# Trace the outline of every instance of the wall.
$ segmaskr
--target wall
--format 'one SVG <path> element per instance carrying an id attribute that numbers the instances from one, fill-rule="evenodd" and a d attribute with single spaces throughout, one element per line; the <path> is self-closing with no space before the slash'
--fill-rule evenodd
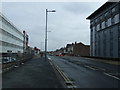
<path id="1" fill-rule="evenodd" d="M 113 5 L 106 9 L 100 11 L 96 16 L 91 19 L 90 30 L 91 28 L 91 38 L 90 42 L 91 40 L 90 55 L 92 56 L 105 57 L 109 57 L 116 58 L 120 57 L 119 52 L 120 52 L 119 43 L 117 42 L 120 42 L 118 38 L 119 38 L 119 28 L 118 28 L 120 24 L 120 17 L 119 10 L 120 4 L 113 4 Z"/>
<path id="2" fill-rule="evenodd" d="M 14 53 L 17 53 L 18 51 L 22 53 L 23 53 L 23 34 L 9 21 L 6 17 L 1 14 L 0 15 L 0 23 L 2 23 L 0 26 L 0 47 L 2 47 L 2 50 L 0 50 L 0 53 L 7 53 L 8 50 L 11 50 L 13 54 Z"/>

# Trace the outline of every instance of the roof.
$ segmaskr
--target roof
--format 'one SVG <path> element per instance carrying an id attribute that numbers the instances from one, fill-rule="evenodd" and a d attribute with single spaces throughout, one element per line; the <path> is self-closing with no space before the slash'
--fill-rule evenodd
<path id="1" fill-rule="evenodd" d="M 71 46 L 73 44 L 68 44 L 67 43 L 66 48 Z"/>
<path id="2" fill-rule="evenodd" d="M 76 44 L 79 45 L 77 44 L 86 45 L 81 42 L 79 43 Z"/>
<path id="3" fill-rule="evenodd" d="M 116 2 L 107 2 L 104 4 L 94 12 L 92 14 L 85 19 L 90 19 L 94 17 L 102 11 L 106 9 L 115 3 Z"/>

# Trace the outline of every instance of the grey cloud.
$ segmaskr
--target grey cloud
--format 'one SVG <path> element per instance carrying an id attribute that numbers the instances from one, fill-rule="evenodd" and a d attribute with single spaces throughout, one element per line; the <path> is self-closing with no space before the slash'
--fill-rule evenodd
<path id="1" fill-rule="evenodd" d="M 92 11 L 96 8 L 97 3 L 99 7 L 100 4 L 102 3 L 92 2 L 80 2 L 82 3 L 75 2 L 71 3 L 73 2 L 69 3 L 65 5 L 63 5 L 63 8 L 67 11 L 71 12 L 75 14 L 84 14 L 88 13 Z M 96 5 L 92 5 L 95 4 L 96 4 Z"/>
<path id="2" fill-rule="evenodd" d="M 76 41 L 78 42 L 82 42 L 86 44 L 89 44 L 89 37 L 90 39 L 89 30 L 89 22 L 85 19 L 87 15 L 90 15 L 88 14 L 97 8 L 95 7 L 99 7 L 101 3 L 97 4 L 98 3 L 81 3 L 83 2 L 77 3 L 71 3 L 67 2 L 69 3 L 5 3 L 3 9 L 4 13 L 8 16 L 6 17 L 11 20 L 15 25 L 16 26 L 22 30 L 26 30 L 30 38 L 29 44 L 31 45 L 29 46 L 36 46 L 40 48 L 41 48 L 41 42 L 44 42 L 45 36 L 45 9 L 47 8 L 51 10 L 52 9 L 56 9 L 57 12 L 55 14 L 51 13 L 49 13 L 48 18 L 48 31 L 52 31 L 49 33 L 48 34 L 48 50 L 55 50 L 56 48 L 60 48 L 65 46 L 67 43 L 71 43 Z M 44 43 L 43 44 L 43 49 L 44 47 Z"/>

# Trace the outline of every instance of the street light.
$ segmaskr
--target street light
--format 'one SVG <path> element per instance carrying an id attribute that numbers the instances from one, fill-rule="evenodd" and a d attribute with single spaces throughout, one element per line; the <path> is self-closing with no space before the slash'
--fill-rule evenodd
<path id="1" fill-rule="evenodd" d="M 57 11 L 53 10 L 50 11 L 46 9 L 46 24 L 45 37 L 45 59 L 47 59 L 47 31 L 48 33 L 47 28 L 47 18 L 48 14 L 47 16 L 48 12 L 55 12 Z"/>

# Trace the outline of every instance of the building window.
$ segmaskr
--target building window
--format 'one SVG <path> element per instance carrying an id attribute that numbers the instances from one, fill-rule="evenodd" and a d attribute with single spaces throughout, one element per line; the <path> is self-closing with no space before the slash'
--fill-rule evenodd
<path id="1" fill-rule="evenodd" d="M 100 20 L 102 20 L 103 16 L 102 18 L 102 14 L 100 17 Z"/>
<path id="2" fill-rule="evenodd" d="M 106 31 L 104 31 L 103 34 L 104 35 L 103 42 L 103 50 L 104 48 L 103 53 L 105 57 L 106 55 Z"/>
<path id="3" fill-rule="evenodd" d="M 115 17 L 113 16 L 111 21 L 113 25 L 115 22 Z"/>
<path id="4" fill-rule="evenodd" d="M 99 20 L 95 19 L 95 23 L 97 23 L 97 21 Z"/>
<path id="5" fill-rule="evenodd" d="M 91 43 L 92 41 L 93 29 L 91 29 Z"/>
<path id="6" fill-rule="evenodd" d="M 108 15 L 111 15 L 111 10 L 109 10 L 108 13 Z"/>
<path id="7" fill-rule="evenodd" d="M 95 40 L 95 28 L 94 26 L 91 30 L 91 42 L 94 42 Z"/>
<path id="8" fill-rule="evenodd" d="M 100 54 L 100 38 L 101 38 L 99 33 L 98 36 L 98 57 Z"/>
<path id="9" fill-rule="evenodd" d="M 93 21 L 92 20 L 91 25 L 93 25 Z"/>
<path id="10" fill-rule="evenodd" d="M 106 21 L 102 22 L 102 29 L 106 28 L 105 27 L 105 22 Z"/>
<path id="11" fill-rule="evenodd" d="M 119 14 L 118 14 L 114 16 L 115 24 L 119 22 Z"/>
<path id="12" fill-rule="evenodd" d="M 110 18 L 106 21 L 108 22 L 108 26 L 111 26 L 111 18 Z"/>
<path id="13" fill-rule="evenodd" d="M 115 8 L 116 10 L 115 6 L 113 9 L 112 7 L 112 13 L 115 12 Z"/>
<path id="14" fill-rule="evenodd" d="M 108 20 L 106 20 L 105 23 L 105 27 L 108 27 Z"/>
<path id="15" fill-rule="evenodd" d="M 98 32 L 100 29 L 100 24 L 98 24 L 96 29 L 97 29 Z"/>
<path id="16" fill-rule="evenodd" d="M 111 31 L 112 29 L 110 31 L 110 55 L 112 58 L 113 54 L 113 32 Z"/>
<path id="17" fill-rule="evenodd" d="M 105 14 L 105 18 L 108 14 L 108 13 L 107 11 Z"/>

